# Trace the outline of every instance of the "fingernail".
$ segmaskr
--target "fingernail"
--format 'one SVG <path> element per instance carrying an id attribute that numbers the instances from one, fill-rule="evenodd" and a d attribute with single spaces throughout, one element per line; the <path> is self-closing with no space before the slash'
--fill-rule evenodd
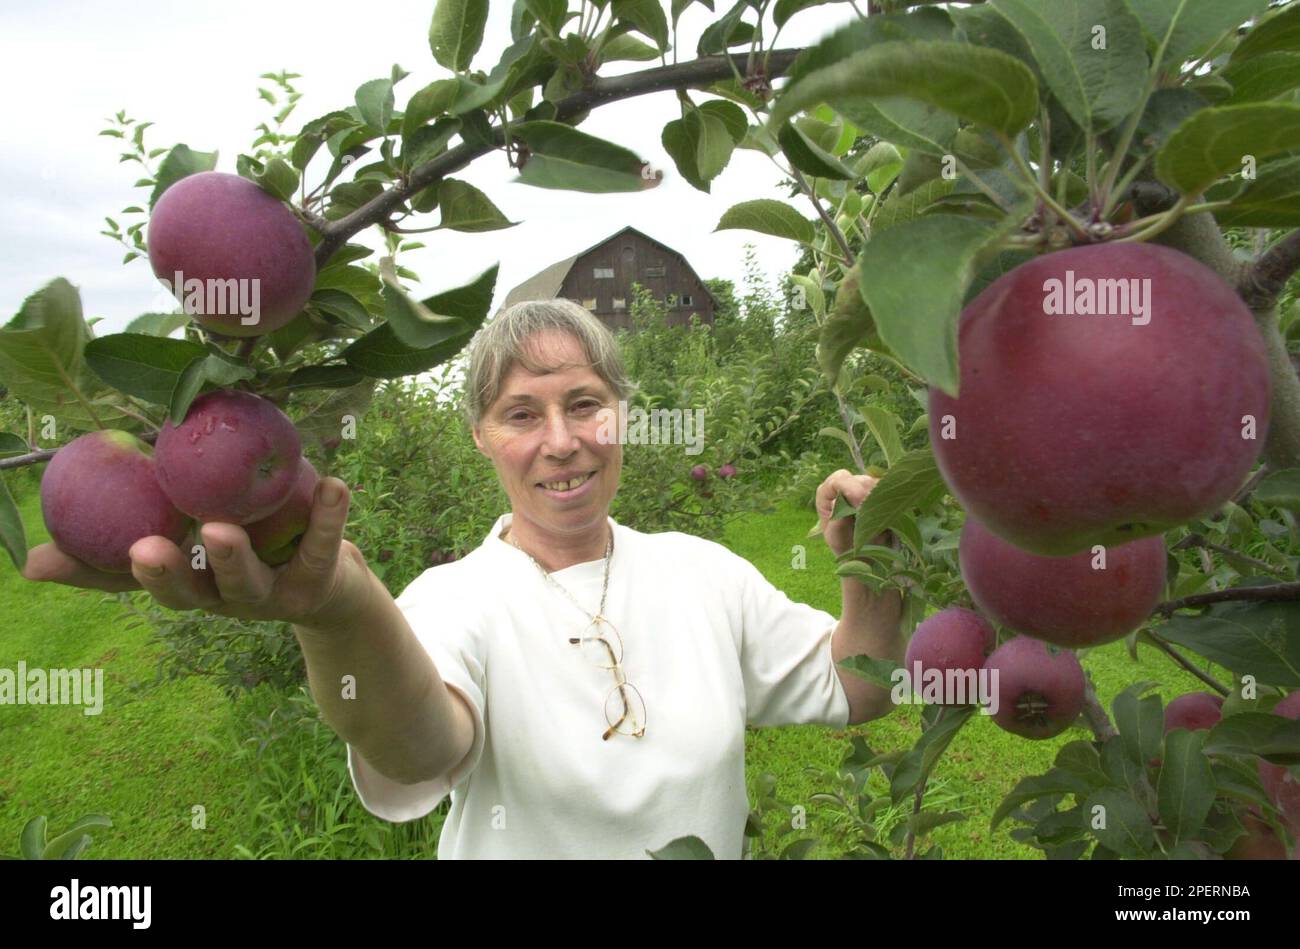
<path id="1" fill-rule="evenodd" d="M 336 484 L 330 483 L 325 483 L 321 489 L 321 502 L 326 506 L 330 507 L 337 506 L 342 500 L 342 493 Z"/>
<path id="2" fill-rule="evenodd" d="M 142 565 L 141 570 L 145 575 L 154 578 L 161 577 L 165 571 L 162 566 L 148 566 Z"/>
<path id="3" fill-rule="evenodd" d="M 208 545 L 208 553 L 210 557 L 223 560 L 229 558 L 233 551 L 233 548 L 222 545 Z"/>

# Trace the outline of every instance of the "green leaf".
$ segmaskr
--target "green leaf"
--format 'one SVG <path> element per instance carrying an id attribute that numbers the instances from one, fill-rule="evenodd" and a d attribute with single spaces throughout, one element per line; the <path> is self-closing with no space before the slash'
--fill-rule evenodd
<path id="1" fill-rule="evenodd" d="M 1139 106 L 1145 93 L 1148 63 L 1140 25 L 1122 0 L 997 0 L 990 0 L 991 6 L 999 12 L 1023 35 L 1041 67 L 1041 76 L 1079 127 L 1094 133 L 1114 127 Z M 1104 44 L 1099 49 L 1097 29 L 1104 29 Z"/>
<path id="2" fill-rule="evenodd" d="M 700 112 L 711 116 L 721 121 L 732 139 L 734 145 L 739 146 L 749 132 L 745 111 L 735 104 L 724 100 L 711 100 L 701 104 L 698 108 Z"/>
<path id="3" fill-rule="evenodd" d="M 23 859 L 40 860 L 46 845 L 47 820 L 45 816 L 38 816 L 29 820 L 24 826 L 20 836 L 20 851 Z"/>
<path id="4" fill-rule="evenodd" d="M 461 72 L 469 68 L 473 58 L 481 46 L 489 10 L 489 0 L 437 0 L 429 32 L 429 44 L 435 60 L 443 67 L 454 72 Z"/>
<path id="5" fill-rule="evenodd" d="M 659 59 L 661 54 L 655 47 L 649 45 L 634 37 L 624 34 L 613 38 L 606 42 L 600 51 L 600 59 L 601 63 L 619 61 L 653 61 Z"/>
<path id="6" fill-rule="evenodd" d="M 295 418 L 294 423 L 305 444 L 320 444 L 329 439 L 337 436 L 346 416 L 350 415 L 355 419 L 365 414 L 372 400 L 375 384 L 374 379 L 367 379 L 357 385 L 333 391 L 318 405 L 305 414 Z"/>
<path id="7" fill-rule="evenodd" d="M 4 480 L 0 477 L 0 542 L 10 557 L 17 572 L 21 574 L 25 566 L 28 546 L 23 523 L 15 501 Z M 19 454 L 25 454 L 28 447 L 24 444 Z M 11 453 L 3 452 L 0 457 Z"/>
<path id="8" fill-rule="evenodd" d="M 896 804 L 913 791 L 927 776 L 954 736 L 976 711 L 974 705 L 956 708 L 945 708 L 941 717 L 923 733 L 916 743 L 898 763 L 890 779 L 890 799 Z"/>
<path id="9" fill-rule="evenodd" d="M 1138 693 L 1145 690 L 1131 687 L 1118 694 L 1111 704 L 1124 751 L 1137 763 L 1144 764 L 1159 757 L 1163 726 L 1163 713 L 1161 700 L 1158 694 L 1139 699 Z"/>
<path id="10" fill-rule="evenodd" d="M 320 314 L 334 318 L 345 325 L 365 332 L 373 328 L 373 318 L 364 303 L 343 290 L 326 289 L 314 291 L 309 304 Z"/>
<path id="11" fill-rule="evenodd" d="M 352 367 L 343 365 L 322 365 L 302 368 L 294 371 L 284 383 L 284 389 L 291 390 L 324 388 L 328 389 L 349 388 L 362 382 L 364 377 Z"/>
<path id="12" fill-rule="evenodd" d="M 151 212 L 158 200 L 170 185 L 192 174 L 215 170 L 219 153 L 215 151 L 207 153 L 194 151 L 184 144 L 177 144 L 167 155 L 159 167 L 149 202 L 149 208 Z"/>
<path id="13" fill-rule="evenodd" d="M 1272 52 L 1289 51 L 1300 51 L 1300 6 L 1293 3 L 1276 11 L 1266 18 L 1261 17 L 1238 44 L 1231 54 L 1231 63 L 1246 61 Z"/>
<path id="14" fill-rule="evenodd" d="M 163 338 L 144 334 L 123 332 L 89 341 L 85 349 L 85 359 L 90 368 L 106 383 L 128 394 L 153 404 L 167 405 L 181 375 L 189 365 L 207 354 L 203 345 L 186 340 Z"/>
<path id="15" fill-rule="evenodd" d="M 54 416 L 60 426 L 86 431 L 102 427 L 116 427 L 136 423 L 119 410 L 100 400 L 112 398 L 113 394 L 85 363 L 84 349 L 92 334 L 82 315 L 81 302 L 77 290 L 64 278 L 57 278 L 25 300 L 18 314 L 0 330 L 0 383 L 7 387 L 12 395 L 26 403 L 37 418 L 47 414 Z"/>
<path id="16" fill-rule="evenodd" d="M 175 313 L 147 313 L 137 317 L 128 324 L 123 332 L 146 334 L 161 337 L 168 337 L 172 333 L 190 323 L 192 317 L 182 312 Z"/>
<path id="17" fill-rule="evenodd" d="M 1300 721 L 1275 714 L 1259 712 L 1242 712 L 1225 717 L 1204 738 L 1204 752 L 1209 755 L 1258 755 L 1275 764 L 1286 766 L 1300 764 Z"/>
<path id="18" fill-rule="evenodd" d="M 863 654 L 859 654 L 841 660 L 835 665 L 883 689 L 891 689 L 898 683 L 894 673 L 902 666 L 893 659 L 875 659 Z"/>
<path id="19" fill-rule="evenodd" d="M 920 217 L 932 208 L 937 210 L 940 201 L 953 192 L 957 181 L 940 177 L 932 179 L 902 195 L 892 193 L 877 213 L 872 223 L 872 234 L 876 235 L 897 225 L 906 223 Z"/>
<path id="20" fill-rule="evenodd" d="M 871 491 L 860 507 L 855 522 L 854 543 L 857 548 L 863 546 L 914 508 L 926 509 L 941 497 L 946 489 L 939 473 L 932 452 L 927 448 L 908 452 L 892 465 Z"/>
<path id="21" fill-rule="evenodd" d="M 778 139 L 787 158 L 796 169 L 814 177 L 844 180 L 852 180 L 857 177 L 856 173 L 827 151 L 823 149 L 793 123 L 788 123 L 779 130 Z"/>
<path id="22" fill-rule="evenodd" d="M 1263 479 L 1254 490 L 1254 498 L 1261 503 L 1300 512 L 1300 468 L 1291 468 L 1274 472 Z M 1300 159 L 1295 160 L 1300 164 Z"/>
<path id="23" fill-rule="evenodd" d="M 638 191 L 656 186 L 659 180 L 644 173 L 648 165 L 630 150 L 585 133 L 562 123 L 547 121 L 529 121 L 511 127 L 511 135 L 527 144 L 531 153 L 521 170 L 518 181 L 538 187 L 598 193 Z"/>
<path id="24" fill-rule="evenodd" d="M 404 142 L 433 118 L 449 111 L 460 92 L 460 82 L 456 79 L 445 79 L 433 82 L 416 92 L 408 102 L 404 113 L 401 132 Z"/>
<path id="25" fill-rule="evenodd" d="M 976 268 L 978 255 L 1001 231 L 983 221 L 938 214 L 919 218 L 875 234 L 859 257 L 860 286 L 882 338 L 899 360 L 937 387 L 955 397 L 958 383 L 957 356 L 957 325 L 965 289 Z M 1001 227 L 1015 226 L 1012 218 Z M 915 251 L 925 247 L 924 255 Z"/>
<path id="26" fill-rule="evenodd" d="M 1266 102 L 1208 108 L 1196 113 L 1176 130 L 1156 154 L 1156 173 L 1160 180 L 1187 195 L 1199 194 L 1225 174 L 1240 171 L 1247 155 L 1259 161 L 1272 155 L 1300 148 L 1300 104 Z"/>
<path id="27" fill-rule="evenodd" d="M 469 341 L 473 333 L 453 337 L 427 348 L 421 349 L 408 346 L 400 341 L 390 324 L 384 323 L 347 347 L 342 354 L 347 363 L 371 379 L 392 379 L 424 372 L 448 361 L 457 355 Z"/>
<path id="28" fill-rule="evenodd" d="M 1140 858 L 1148 855 L 1155 845 L 1154 829 L 1142 807 L 1125 792 L 1117 789 L 1102 789 L 1089 794 L 1083 804 L 1084 817 L 1099 842 L 1108 849 L 1124 857 Z M 1103 827 L 1093 827 L 1098 814 L 1104 823 Z"/>
<path id="29" fill-rule="evenodd" d="M 702 57 L 721 52 L 733 45 L 742 42 L 748 42 L 753 34 L 752 26 L 740 19 L 749 7 L 747 0 L 738 0 L 732 8 L 703 31 L 697 45 L 697 55 Z"/>
<path id="30" fill-rule="evenodd" d="M 1019 61 L 1004 53 L 960 43 L 934 41 L 930 42 L 890 42 L 866 49 L 792 84 L 776 101 L 768 127 L 776 128 L 800 110 L 823 101 L 838 109 L 843 101 L 864 97 L 906 96 L 926 102 L 967 121 L 992 128 L 1012 137 L 1032 120 L 1037 110 L 1037 84 L 1032 72 Z"/>
<path id="31" fill-rule="evenodd" d="M 400 158 L 401 167 L 407 171 L 414 169 L 443 153 L 452 137 L 460 131 L 462 124 L 461 119 L 450 117 L 442 117 L 432 124 L 418 128 L 408 137 L 404 138 Z"/>
<path id="32" fill-rule="evenodd" d="M 709 193 L 711 180 L 719 174 L 728 163 L 735 146 L 729 125 L 715 114 L 698 109 L 690 109 L 682 118 L 665 124 L 661 136 L 662 145 L 673 159 L 680 174 L 696 189 Z"/>
<path id="33" fill-rule="evenodd" d="M 388 79 L 375 79 L 362 84 L 355 92 L 356 107 L 366 125 L 376 131 L 382 133 L 386 132 L 393 115 L 395 102 L 392 80 Z"/>
<path id="34" fill-rule="evenodd" d="M 1233 86 L 1232 95 L 1226 100 L 1227 104 L 1274 99 L 1300 86 L 1300 52 L 1274 52 L 1261 55 L 1255 58 L 1234 63 L 1222 72 L 1221 76 Z"/>
<path id="35" fill-rule="evenodd" d="M 1130 4 L 1146 32 L 1163 51 L 1160 67 L 1162 73 L 1176 73 L 1183 62 L 1208 50 L 1212 44 L 1266 8 L 1270 0 L 1215 0 L 1209 3 L 1192 0 L 1137 0 Z"/>
<path id="36" fill-rule="evenodd" d="M 818 341 L 816 355 L 820 366 L 832 386 L 839 387 L 842 365 L 852 351 L 859 346 L 880 350 L 883 346 L 870 311 L 859 290 L 859 270 L 855 267 L 842 279 L 831 314 L 822 326 Z"/>
<path id="37" fill-rule="evenodd" d="M 892 413 L 881 407 L 869 404 L 862 406 L 859 410 L 874 439 L 885 455 L 887 466 L 891 466 L 905 453 L 899 433 L 900 420 Z"/>
<path id="38" fill-rule="evenodd" d="M 441 213 L 439 228 L 475 233 L 514 227 L 518 222 L 510 222 L 483 192 L 466 182 L 451 178 L 444 178 L 438 186 L 438 203 Z"/>
<path id="39" fill-rule="evenodd" d="M 299 184 L 299 175 L 291 166 L 278 157 L 271 158 L 265 165 L 256 159 L 246 155 L 241 155 L 237 157 L 236 170 L 239 175 L 253 182 L 269 194 L 281 201 L 291 201 Z"/>
<path id="40" fill-rule="evenodd" d="M 1231 601 L 1213 604 L 1200 615 L 1177 614 L 1156 631 L 1162 638 L 1187 647 L 1202 656 L 1233 671 L 1235 676 L 1250 674 L 1261 684 L 1293 688 L 1300 687 L 1300 613 L 1293 604 L 1284 601 L 1268 602 Z"/>
<path id="41" fill-rule="evenodd" d="M 1200 832 L 1216 796 L 1216 786 L 1209 762 L 1202 750 L 1202 733 L 1175 728 L 1167 737 L 1157 788 L 1157 797 L 1161 821 L 1179 842 L 1195 839 Z"/>
<path id="42" fill-rule="evenodd" d="M 465 335 L 485 318 L 490 307 L 498 268 L 495 264 L 467 285 L 443 292 L 420 303 L 411 299 L 400 286 L 392 269 L 392 258 L 385 257 L 381 263 L 387 321 L 400 341 L 414 349 L 424 349 L 452 338 Z"/>
<path id="43" fill-rule="evenodd" d="M 777 0 L 773 14 L 775 25 L 779 28 L 784 26 L 789 19 L 802 10 L 832 2 L 843 2 L 843 0 Z"/>
<path id="44" fill-rule="evenodd" d="M 646 850 L 647 855 L 656 860 L 710 860 L 715 859 L 711 850 L 703 840 L 696 836 L 688 836 L 675 839 L 658 850 Z"/>
<path id="45" fill-rule="evenodd" d="M 660 50 L 666 51 L 669 47 L 669 27 L 660 0 L 613 0 L 612 9 L 615 18 L 632 24 L 636 30 L 654 41 Z"/>
<path id="46" fill-rule="evenodd" d="M 735 229 L 746 229 L 811 245 L 816 235 L 812 222 L 802 216 L 791 206 L 775 199 L 755 199 L 732 206 L 725 212 L 714 230 Z"/>

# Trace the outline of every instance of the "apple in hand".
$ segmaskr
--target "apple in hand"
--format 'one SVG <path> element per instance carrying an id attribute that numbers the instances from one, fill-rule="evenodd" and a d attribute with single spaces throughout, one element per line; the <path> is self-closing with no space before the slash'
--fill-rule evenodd
<path id="1" fill-rule="evenodd" d="M 299 477 L 299 464 L 302 459 L 300 436 L 290 419 L 273 403 L 253 394 L 236 390 L 216 390 L 196 397 L 180 427 L 167 420 L 154 445 L 159 485 L 178 509 L 197 519 L 247 525 L 269 516 L 286 502 Z"/>
<path id="2" fill-rule="evenodd" d="M 171 501 L 157 482 L 154 452 L 149 445 L 127 431 L 108 429 L 82 435 L 56 452 L 43 473 L 40 490 L 43 519 L 57 549 L 103 572 L 127 574 L 131 573 L 130 547 L 142 537 L 158 535 L 180 545 L 189 532 L 190 521 Z"/>
<path id="3" fill-rule="evenodd" d="M 996 633 L 988 621 L 974 611 L 960 607 L 949 607 L 923 620 L 914 631 L 908 643 L 904 664 L 913 692 L 922 692 L 933 669 L 943 676 L 946 685 L 948 671 L 978 672 L 996 645 Z M 974 676 L 965 676 L 963 681 L 972 689 L 976 683 Z M 945 695 L 945 701 L 938 704 L 956 704 L 956 696 Z M 974 695 L 969 692 L 963 704 L 972 704 Z M 916 676 L 919 662 L 921 679 Z"/>
<path id="4" fill-rule="evenodd" d="M 288 498 L 277 510 L 267 517 L 245 526 L 253 550 L 262 561 L 271 565 L 283 564 L 291 559 L 303 534 L 308 527 L 316 486 L 319 480 L 318 473 L 308 459 L 303 457 L 300 462 L 298 477 Z"/>

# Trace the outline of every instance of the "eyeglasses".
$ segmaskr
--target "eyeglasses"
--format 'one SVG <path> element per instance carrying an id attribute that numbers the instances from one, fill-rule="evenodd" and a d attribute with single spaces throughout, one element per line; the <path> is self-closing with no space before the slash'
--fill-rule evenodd
<path id="1" fill-rule="evenodd" d="M 610 621 L 599 615 L 586 628 L 582 637 L 569 638 L 569 643 L 578 648 L 589 662 L 613 672 L 616 684 L 607 695 L 604 704 L 605 715 L 609 727 L 602 735 L 602 740 L 609 740 L 616 732 L 638 738 L 644 737 L 646 717 L 644 702 L 638 690 L 628 682 L 621 665 L 623 646 L 620 634 Z"/>

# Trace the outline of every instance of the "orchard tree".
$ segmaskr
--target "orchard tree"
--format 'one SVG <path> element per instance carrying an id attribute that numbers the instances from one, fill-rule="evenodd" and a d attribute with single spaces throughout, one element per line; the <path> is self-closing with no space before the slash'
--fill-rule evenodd
<path id="1" fill-rule="evenodd" d="M 34 293 L 0 334 L 0 381 L 28 407 L 28 432 L 0 434 L 0 468 L 47 461 L 42 510 L 58 545 L 111 575 L 135 539 L 221 516 L 260 530 L 259 554 L 274 564 L 290 555 L 308 472 L 300 442 L 332 452 L 378 380 L 415 375 L 455 357 L 489 313 L 497 267 L 422 301 L 410 295 L 399 254 L 422 246 L 410 235 L 513 227 L 508 213 L 456 174 L 478 159 L 506 160 L 526 185 L 601 193 L 653 190 L 670 173 L 706 193 L 740 147 L 777 162 L 792 184 L 788 200 L 759 195 L 728 210 L 717 224 L 791 239 L 806 255 L 791 295 L 821 326 L 816 361 L 836 393 L 840 438 L 857 468 L 882 478 L 854 516 L 856 544 L 837 569 L 877 590 L 903 589 L 909 630 L 936 616 L 912 654 L 921 667 L 996 680 L 997 725 L 1033 741 L 1060 735 L 1082 717 L 1093 737 L 1064 744 L 1050 772 L 1021 779 L 992 818 L 1021 822 L 1013 835 L 1055 857 L 1213 857 L 1294 849 L 1300 725 L 1284 692 L 1300 688 L 1300 384 L 1286 343 L 1300 328 L 1286 285 L 1300 264 L 1300 2 L 1061 0 L 867 4 L 854 20 L 805 50 L 772 45 L 791 18 L 825 15 L 820 0 L 742 0 L 716 13 L 689 60 L 678 62 L 678 17 L 697 0 L 515 1 L 509 46 L 485 73 L 481 47 L 489 0 L 437 0 L 429 32 L 431 55 L 449 75 L 397 100 L 405 69 L 360 84 L 353 102 L 288 131 L 297 75 L 267 74 L 279 112 L 230 173 L 217 171 L 218 155 L 185 146 L 146 149 L 143 124 L 120 113 L 109 130 L 147 170 L 144 199 L 108 227 L 184 303 L 182 314 L 144 313 L 123 332 L 94 338 L 72 284 L 61 278 Z M 929 831 L 959 816 L 923 809 L 927 780 L 949 741 L 977 710 L 945 677 L 912 750 L 878 755 L 857 738 L 850 754 L 854 814 L 869 812 L 865 776 L 880 768 L 891 804 L 911 801 L 914 813 L 884 842 L 864 830 L 853 856 L 942 856 Z M 1155 646 L 1223 699 L 1217 715 L 1169 715 L 1146 681 L 1120 692 L 1107 715 L 1071 649 L 1120 638 Z M 619 100 L 673 92 L 682 112 L 661 131 L 671 169 L 579 130 L 590 111 Z M 884 361 L 929 411 L 921 428 L 852 395 L 867 359 Z M 0 494 L 0 538 L 20 569 L 28 550 L 8 492 Z M 264 458 L 236 446 L 287 424 L 299 434 L 286 457 Z M 887 688 L 898 682 L 894 663 L 859 657 L 845 664 Z M 388 251 L 379 257 L 350 238 L 376 227 Z M 667 845 L 659 856 L 707 856 L 689 837 Z M 622 59 L 657 64 L 611 78 L 600 69 Z M 928 427 L 930 445 L 906 451 L 904 442 Z M 1002 626 L 1000 645 L 984 638 L 989 620 Z M 43 440 L 67 447 L 36 452 L 38 420 Z M 1191 653 L 1225 670 L 1216 678 Z"/>

